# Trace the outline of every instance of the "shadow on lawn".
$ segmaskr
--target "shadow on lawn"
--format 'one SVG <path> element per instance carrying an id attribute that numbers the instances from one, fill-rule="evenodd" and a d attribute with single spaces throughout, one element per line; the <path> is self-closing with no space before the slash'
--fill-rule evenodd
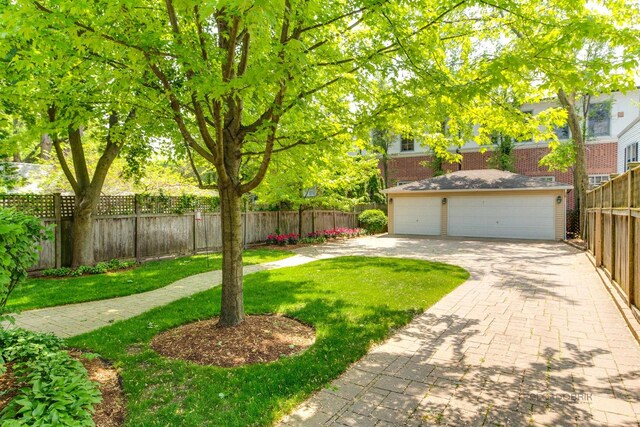
<path id="1" fill-rule="evenodd" d="M 323 288 L 317 280 L 285 280 L 274 272 L 260 272 L 247 277 L 245 284 L 245 303 L 247 314 L 280 312 L 316 327 L 317 341 L 304 353 L 268 364 L 229 369 L 202 366 L 161 358 L 147 344 L 157 333 L 183 324 L 216 316 L 219 312 L 220 290 L 215 289 L 173 303 L 103 329 L 72 339 L 71 344 L 95 351 L 113 359 L 123 368 L 123 377 L 128 400 L 128 423 L 132 425 L 263 425 L 272 423 L 364 355 L 373 343 L 380 340 L 411 320 L 417 314 L 413 308 L 392 309 L 386 304 L 378 304 L 357 300 L 350 293 L 348 276 L 343 289 Z M 333 259 L 321 265 L 323 274 L 340 271 L 343 276 L 347 266 L 349 275 L 359 276 L 366 273 L 366 267 L 373 265 L 390 268 L 392 262 L 353 259 Z M 410 271 L 431 272 L 432 266 L 417 260 Z M 464 274 L 463 270 L 457 269 L 451 273 Z M 308 274 L 312 276 L 315 270 L 308 268 Z"/>

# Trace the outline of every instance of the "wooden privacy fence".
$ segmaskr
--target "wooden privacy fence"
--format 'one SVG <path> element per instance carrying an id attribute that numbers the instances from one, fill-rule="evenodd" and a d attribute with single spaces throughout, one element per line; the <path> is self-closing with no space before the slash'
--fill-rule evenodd
<path id="1" fill-rule="evenodd" d="M 587 193 L 587 238 L 588 250 L 593 254 L 597 266 L 603 268 L 606 274 L 616 286 L 619 292 L 640 320 L 638 309 L 640 302 L 640 167 L 633 164 L 633 168 Z"/>
<path id="2" fill-rule="evenodd" d="M 99 262 L 114 259 L 142 259 L 175 254 L 190 254 L 221 248 L 221 222 L 216 199 L 212 198 L 184 196 L 179 197 L 157 196 L 102 196 L 94 220 L 93 238 L 95 260 Z M 73 240 L 72 232 L 74 196 L 48 195 L 0 195 L 0 207 L 9 207 L 38 216 L 48 225 L 54 225 L 54 239 L 44 242 L 39 261 L 34 270 L 44 269 L 70 265 Z M 307 210 L 302 212 L 294 211 L 253 211 L 243 212 L 242 231 L 245 245 L 265 241 L 268 235 L 277 231 L 281 233 L 298 233 L 301 220 L 303 237 L 309 232 L 342 227 L 353 228 L 357 226 L 357 213 L 321 210 Z"/>

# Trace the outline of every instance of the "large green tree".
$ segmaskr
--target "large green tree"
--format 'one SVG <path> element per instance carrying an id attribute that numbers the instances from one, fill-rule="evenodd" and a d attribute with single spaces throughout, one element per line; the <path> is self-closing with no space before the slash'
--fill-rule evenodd
<path id="1" fill-rule="evenodd" d="M 221 199 L 223 246 L 223 275 L 220 326 L 234 326 L 243 321 L 241 202 L 243 194 L 254 191 L 266 177 L 272 158 L 287 150 L 312 144 L 333 144 L 335 135 L 368 125 L 367 121 L 402 105 L 424 133 L 438 128 L 447 120 L 447 138 L 432 138 L 436 145 L 473 136 L 473 123 L 481 125 L 476 140 L 488 141 L 497 128 L 513 128 L 485 96 L 494 87 L 515 82 L 519 71 L 513 68 L 514 49 L 504 42 L 504 26 L 515 25 L 522 34 L 538 26 L 540 2 L 503 0 L 487 1 L 446 0 L 410 2 L 388 2 L 380 0 L 271 0 L 259 3 L 236 0 L 220 0 L 203 3 L 195 0 L 16 0 L 10 4 L 12 22 L 23 23 L 13 28 L 25 39 L 41 33 L 64 34 L 65 43 L 86 62 L 114 67 L 127 73 L 111 84 L 130 86 L 130 100 L 156 114 L 159 123 L 168 117 L 182 137 L 182 142 L 195 168 L 206 162 L 213 171 L 210 188 L 218 190 Z M 565 24 L 555 20 L 552 25 L 568 25 L 574 22 L 575 1 L 549 0 L 544 4 L 567 17 Z M 390 89 L 380 98 L 374 76 L 384 76 Z M 533 131 L 549 113 L 521 125 Z"/>
<path id="2" fill-rule="evenodd" d="M 589 132 L 590 101 L 597 96 L 635 89 L 640 48 L 640 33 L 636 25 L 640 12 L 637 1 L 616 0 L 599 3 L 583 1 L 575 2 L 567 8 L 550 3 L 539 11 L 537 20 L 532 21 L 516 7 L 504 8 L 507 21 L 505 38 L 509 40 L 513 54 L 512 70 L 519 72 L 518 82 L 529 82 L 531 88 L 529 92 L 539 99 L 556 99 L 564 114 L 571 136 L 569 145 L 552 136 L 549 145 L 552 151 L 541 163 L 551 168 L 565 170 L 572 168 L 574 184 L 574 204 L 579 213 L 581 234 L 584 235 L 586 213 L 586 195 L 588 188 L 586 141 L 593 136 Z M 528 30 L 521 27 L 522 22 L 528 22 Z"/>
<path id="3" fill-rule="evenodd" d="M 47 29 L 47 21 L 32 13 L 31 7 L 12 3 L 0 13 L 0 57 L 6 58 L 0 62 L 0 80 L 3 86 L 0 103 L 5 115 L 11 115 L 21 126 L 6 139 L 16 147 L 29 147 L 29 143 L 34 141 L 41 147 L 45 138 L 55 152 L 55 157 L 75 196 L 73 227 L 72 266 L 94 265 L 93 215 L 110 168 L 125 146 L 140 146 L 141 136 L 137 118 L 140 114 L 136 106 L 126 101 L 132 94 L 127 85 L 122 68 L 101 57 L 92 62 L 85 59 L 97 54 L 88 48 L 80 52 L 73 42 L 76 35 Z M 98 153 L 94 162 L 90 161 L 89 152 Z M 42 27 L 40 31 L 34 31 L 33 27 Z"/>

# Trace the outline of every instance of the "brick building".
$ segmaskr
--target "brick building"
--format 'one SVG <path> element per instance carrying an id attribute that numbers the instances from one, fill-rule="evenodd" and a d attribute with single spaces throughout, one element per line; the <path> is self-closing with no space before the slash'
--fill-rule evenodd
<path id="1" fill-rule="evenodd" d="M 593 98 L 590 103 L 592 111 L 598 113 L 588 120 L 589 136 L 587 143 L 587 171 L 591 185 L 596 185 L 609 179 L 610 174 L 625 171 L 627 162 L 638 160 L 638 140 L 640 140 L 640 90 L 635 90 L 625 94 L 618 92 L 608 95 Z M 428 148 L 422 146 L 415 141 L 403 139 L 397 136 L 389 149 L 390 159 L 388 163 L 388 185 L 392 186 L 431 177 L 434 173 L 427 165 L 432 159 Z M 546 166 L 540 166 L 539 162 L 549 151 L 545 143 L 519 142 L 514 150 L 515 172 L 523 175 L 544 178 L 556 182 L 573 184 L 572 169 L 565 172 L 548 170 Z M 457 150 L 463 156 L 460 164 L 445 164 L 443 170 L 448 171 L 482 169 L 487 169 L 487 161 L 492 155 L 492 147 L 482 147 L 486 150 L 483 154 L 474 142 L 469 142 Z M 558 106 L 551 102 L 542 102 L 537 104 L 523 105 L 521 109 L 534 115 L 548 108 Z M 568 128 L 557 130 L 560 140 L 569 138 Z M 569 194 L 569 209 L 573 206 L 571 194 Z"/>

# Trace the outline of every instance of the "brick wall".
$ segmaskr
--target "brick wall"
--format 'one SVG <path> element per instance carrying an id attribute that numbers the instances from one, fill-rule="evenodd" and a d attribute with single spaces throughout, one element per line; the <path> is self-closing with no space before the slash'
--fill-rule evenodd
<path id="1" fill-rule="evenodd" d="M 555 171 L 551 172 L 545 167 L 540 167 L 539 162 L 550 150 L 546 147 L 515 149 L 515 169 L 517 173 L 528 176 L 539 177 L 555 176 L 555 181 L 572 184 L 573 178 L 571 170 L 565 172 Z M 413 181 L 433 177 L 433 171 L 427 166 L 421 164 L 431 162 L 431 156 L 420 155 L 410 157 L 400 156 L 392 157 L 389 161 L 388 167 L 389 185 L 393 186 L 399 181 Z M 608 174 L 616 172 L 617 150 L 617 143 L 603 143 L 601 144 L 589 144 L 587 148 L 587 168 L 588 174 Z M 492 153 L 488 151 L 484 153 L 476 152 L 464 152 L 461 164 L 446 164 L 443 168 L 448 171 L 482 169 L 488 168 L 486 162 Z"/>
<path id="2" fill-rule="evenodd" d="M 553 176 L 557 182 L 573 184 L 573 177 L 571 169 L 565 172 L 557 171 L 550 172 L 546 167 L 540 167 L 539 162 L 550 150 L 546 147 L 535 147 L 515 150 L 515 171 L 520 174 L 535 177 L 544 177 Z M 421 155 L 420 156 L 406 157 L 397 156 L 390 159 L 388 166 L 389 186 L 394 186 L 399 181 L 413 181 L 433 177 L 433 171 L 428 167 L 422 166 L 421 163 L 427 163 L 431 161 L 431 156 Z M 617 143 L 602 143 L 600 144 L 588 144 L 587 149 L 587 174 L 606 174 L 615 173 L 617 169 Z M 464 152 L 461 164 L 446 164 L 442 169 L 449 171 L 483 169 L 487 168 L 487 159 L 493 154 L 488 151 L 484 153 L 476 152 Z M 573 194 L 571 190 L 567 193 L 567 209 L 572 210 L 574 206 Z"/>

